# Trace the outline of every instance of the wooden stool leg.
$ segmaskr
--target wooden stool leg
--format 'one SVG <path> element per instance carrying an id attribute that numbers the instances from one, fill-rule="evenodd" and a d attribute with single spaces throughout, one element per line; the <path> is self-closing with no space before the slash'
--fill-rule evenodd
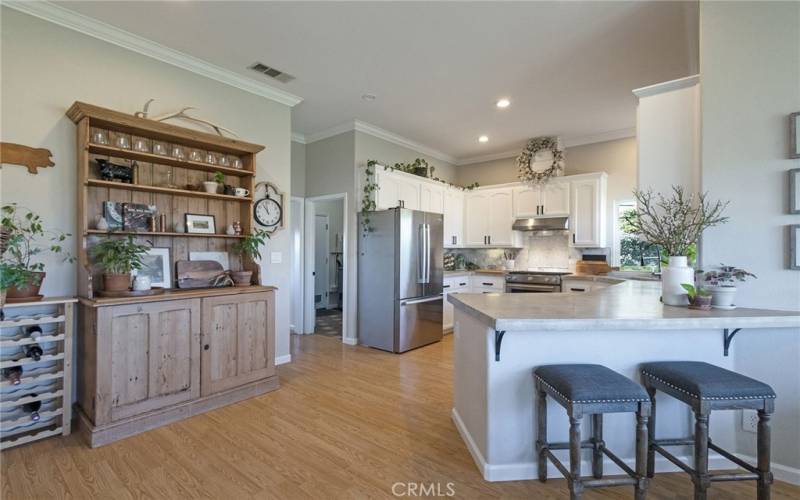
<path id="1" fill-rule="evenodd" d="M 603 439 L 603 413 L 592 414 L 592 440 L 593 444 L 592 459 L 592 472 L 594 478 L 599 479 L 603 477 L 603 457 L 602 446 L 604 446 Z"/>
<path id="2" fill-rule="evenodd" d="M 707 489 L 710 484 L 708 472 L 708 429 L 709 415 L 703 411 L 695 413 L 695 426 L 694 449 L 695 467 L 696 475 L 692 478 L 695 486 L 694 491 L 694 500 L 706 500 L 707 496 Z"/>
<path id="3" fill-rule="evenodd" d="M 582 497 L 583 487 L 581 481 L 581 416 L 570 415 L 569 447 L 570 453 L 570 479 L 569 483 L 570 493 L 570 500 L 578 500 Z"/>
<path id="4" fill-rule="evenodd" d="M 772 474 L 770 470 L 771 434 L 771 429 L 770 424 L 771 414 L 763 410 L 758 410 L 757 438 L 757 468 L 760 476 L 757 482 L 757 500 L 769 500 L 772 480 Z"/>
<path id="5" fill-rule="evenodd" d="M 538 462 L 537 466 L 538 472 L 538 478 L 541 482 L 545 482 L 547 478 L 547 456 L 546 452 L 548 444 L 547 439 L 547 416 L 546 393 L 538 388 L 537 383 L 536 412 L 537 414 L 536 419 L 537 423 L 536 430 L 536 447 L 538 455 Z"/>
<path id="6" fill-rule="evenodd" d="M 654 478 L 655 462 L 655 450 L 653 446 L 656 438 L 655 434 L 656 430 L 656 389 L 651 387 L 646 387 L 650 400 L 650 404 L 651 408 L 649 421 L 648 424 L 648 441 L 647 464 L 647 478 Z"/>
<path id="7" fill-rule="evenodd" d="M 637 478 L 637 483 L 635 487 L 635 500 L 644 500 L 646 497 L 648 483 L 649 462 L 648 458 L 649 452 L 648 439 L 648 435 L 650 431 L 648 424 L 650 417 L 650 405 L 647 403 L 640 403 L 636 416 L 637 421 L 636 430 L 636 455 L 635 470 Z"/>

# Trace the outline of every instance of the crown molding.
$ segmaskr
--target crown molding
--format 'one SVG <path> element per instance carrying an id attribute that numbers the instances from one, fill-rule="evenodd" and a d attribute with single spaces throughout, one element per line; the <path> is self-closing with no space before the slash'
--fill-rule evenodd
<path id="1" fill-rule="evenodd" d="M 112 44 L 239 89 L 277 102 L 291 107 L 301 102 L 302 98 L 269 85 L 243 76 L 195 57 L 175 50 L 103 22 L 78 13 L 47 1 L 3 1 L 2 5 Z"/>
<path id="2" fill-rule="evenodd" d="M 291 135 L 291 140 L 292 142 L 296 142 L 302 144 L 307 144 L 306 136 L 301 133 L 297 132 L 292 132 Z"/>
<path id="3" fill-rule="evenodd" d="M 471 157 L 459 159 L 456 163 L 457 166 L 469 165 L 472 164 L 505 159 L 518 156 L 522 148 L 522 146 L 518 149 L 490 154 Z"/>
<path id="4" fill-rule="evenodd" d="M 639 88 L 632 91 L 639 98 L 651 96 L 679 89 L 690 87 L 699 83 L 700 81 L 700 74 L 690 76 L 673 80 Z"/>
<path id="5" fill-rule="evenodd" d="M 305 136 L 306 144 L 310 144 L 319 141 L 344 133 L 352 131 L 355 129 L 354 122 L 350 121 L 351 122 L 345 122 L 313 134 L 306 134 Z"/>

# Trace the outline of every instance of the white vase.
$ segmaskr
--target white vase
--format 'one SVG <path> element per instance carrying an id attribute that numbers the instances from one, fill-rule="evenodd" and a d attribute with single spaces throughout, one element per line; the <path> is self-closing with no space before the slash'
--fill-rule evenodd
<path id="1" fill-rule="evenodd" d="M 96 229 L 102 231 L 108 231 L 109 229 L 109 225 L 106 219 L 102 216 L 98 216 L 96 224 Z"/>
<path id="2" fill-rule="evenodd" d="M 736 307 L 734 303 L 737 290 L 736 286 L 707 286 L 704 288 L 712 293 L 712 307 L 723 309 L 732 309 Z"/>
<path id="3" fill-rule="evenodd" d="M 219 184 L 217 182 L 211 181 L 205 181 L 202 183 L 203 185 L 206 193 L 215 194 L 217 193 Z"/>
<path id="4" fill-rule="evenodd" d="M 688 260 L 686 256 L 670 256 L 668 265 L 662 267 L 662 301 L 665 305 L 678 306 L 686 306 L 689 304 L 688 293 L 681 285 L 685 283 L 694 285 L 694 269 L 688 265 Z"/>

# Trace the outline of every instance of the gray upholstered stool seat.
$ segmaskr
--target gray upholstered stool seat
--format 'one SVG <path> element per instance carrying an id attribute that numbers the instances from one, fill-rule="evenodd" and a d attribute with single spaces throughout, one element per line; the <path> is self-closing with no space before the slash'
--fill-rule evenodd
<path id="1" fill-rule="evenodd" d="M 576 500 L 581 498 L 584 489 L 609 486 L 633 485 L 636 500 L 645 499 L 648 482 L 646 472 L 648 447 L 647 442 L 647 424 L 651 405 L 648 393 L 640 386 L 627 378 L 601 365 L 587 364 L 542 365 L 533 372 L 536 392 L 536 446 L 538 457 L 538 475 L 541 482 L 547 479 L 547 461 L 551 460 L 568 481 L 571 499 Z M 603 438 L 603 413 L 635 412 L 637 421 L 636 430 L 636 464 L 634 470 L 606 448 Z M 570 420 L 569 443 L 551 443 L 547 441 L 547 394 L 565 408 Z M 607 456 L 629 476 L 617 478 L 603 478 L 603 455 Z M 581 478 L 581 449 L 592 449 L 592 478 Z M 581 422 L 584 415 L 592 415 L 592 437 L 586 441 L 581 440 Z M 569 471 L 551 451 L 569 449 L 570 460 Z"/>
<path id="2" fill-rule="evenodd" d="M 624 376 L 602 365 L 590 364 L 564 364 L 541 366 L 535 370 L 535 376 L 545 384 L 550 386 L 556 393 L 556 398 L 559 396 L 572 403 L 627 402 L 649 401 L 648 394 L 643 387 Z"/>
<path id="3" fill-rule="evenodd" d="M 644 376 L 655 379 L 659 379 L 664 383 L 668 384 L 694 398 L 699 400 L 756 399 L 775 398 L 775 393 L 769 385 L 729 370 L 704 362 L 682 361 L 673 362 L 654 362 L 641 365 L 641 371 Z"/>
<path id="4" fill-rule="evenodd" d="M 768 500 L 773 477 L 770 471 L 770 429 L 769 422 L 774 409 L 775 393 L 770 386 L 754 379 L 708 363 L 691 361 L 647 362 L 640 367 L 643 383 L 651 399 L 652 413 L 648 428 L 649 445 L 648 458 L 648 476 L 652 477 L 654 473 L 655 452 L 659 453 L 689 474 L 694 484 L 694 500 L 706 500 L 708 487 L 715 481 L 755 480 L 757 484 L 757 499 Z M 753 466 L 716 445 L 709 438 L 708 424 L 711 410 L 749 409 L 758 411 L 757 440 L 757 466 Z M 686 439 L 656 439 L 655 432 L 656 406 L 655 391 L 661 391 L 689 405 L 695 416 L 694 436 Z M 747 471 L 743 473 L 709 473 L 708 468 L 708 454 L 709 448 Z M 667 451 L 666 446 L 694 445 L 694 469 Z"/>

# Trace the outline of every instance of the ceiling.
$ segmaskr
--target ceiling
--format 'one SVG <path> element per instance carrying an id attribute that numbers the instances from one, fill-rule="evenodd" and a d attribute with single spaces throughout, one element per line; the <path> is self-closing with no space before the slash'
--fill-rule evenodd
<path id="1" fill-rule="evenodd" d="M 529 137 L 555 134 L 574 143 L 584 137 L 612 135 L 635 127 L 635 100 L 632 89 L 693 74 L 697 68 L 697 3 L 655 2 L 539 2 L 521 3 L 411 2 L 66 2 L 59 5 L 304 98 L 292 111 L 294 131 L 311 137 L 346 122 L 361 120 L 463 161 L 516 149 Z M 256 60 L 295 76 L 297 80 L 284 84 L 247 69 Z M 499 97 L 509 97 L 512 105 L 503 111 L 493 105 Z M 375 94 L 372 103 L 361 98 L 363 94 Z M 490 139 L 484 144 L 476 139 L 485 133 Z"/>

